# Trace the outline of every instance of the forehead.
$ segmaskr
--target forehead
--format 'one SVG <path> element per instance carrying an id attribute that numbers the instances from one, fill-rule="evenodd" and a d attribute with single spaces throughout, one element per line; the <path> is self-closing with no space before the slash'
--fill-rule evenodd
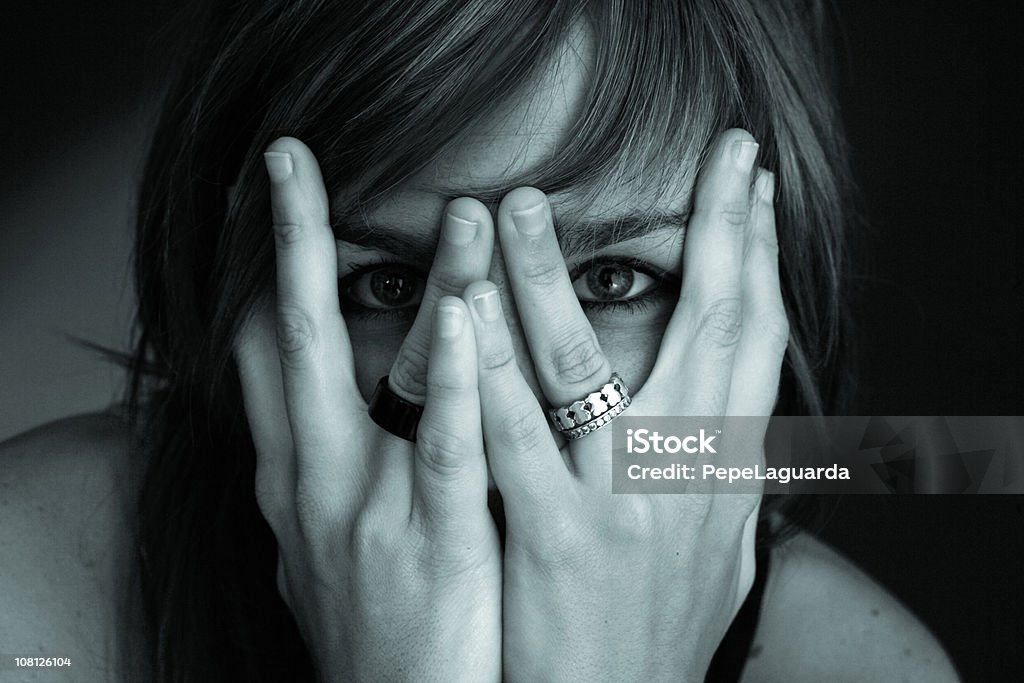
<path id="1" fill-rule="evenodd" d="M 439 218 L 447 201 L 458 196 L 475 196 L 496 207 L 496 188 L 512 189 L 509 183 L 515 179 L 529 178 L 530 171 L 549 161 L 565 146 L 575 121 L 584 113 L 596 58 L 593 35 L 582 21 L 573 28 L 562 45 L 520 92 L 504 95 L 490 114 L 467 127 L 434 159 L 400 186 L 370 213 L 371 222 L 401 227 L 409 221 L 423 229 L 425 219 Z M 600 192 L 572 188 L 549 196 L 556 218 L 565 221 L 610 221 L 639 213 L 670 215 L 686 214 L 693 177 L 687 168 L 670 173 L 672 190 L 666 196 L 661 182 L 647 188 L 641 180 L 618 180 L 601 183 Z"/>
<path id="2" fill-rule="evenodd" d="M 519 92 L 500 100 L 492 114 L 474 123 L 432 163 L 414 179 L 413 185 L 438 186 L 450 185 L 463 188 L 500 186 L 510 178 L 520 176 L 544 161 L 564 145 L 573 123 L 581 112 L 592 71 L 594 57 L 591 33 L 578 27 L 531 81 Z"/>

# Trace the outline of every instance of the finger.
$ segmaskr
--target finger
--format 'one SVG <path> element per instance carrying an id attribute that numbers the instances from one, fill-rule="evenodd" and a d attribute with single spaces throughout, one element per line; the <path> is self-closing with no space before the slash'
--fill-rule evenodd
<path id="1" fill-rule="evenodd" d="M 306 146 L 292 138 L 281 138 L 272 144 L 265 155 L 270 184 L 277 263 L 277 340 L 288 416 L 298 460 L 298 477 L 303 477 L 305 468 L 313 475 L 326 474 L 337 466 L 338 446 L 351 440 L 353 424 L 345 416 L 362 416 L 366 412 L 355 383 L 351 347 L 338 304 L 336 249 L 329 221 L 328 201 L 316 160 Z"/>
<path id="2" fill-rule="evenodd" d="M 437 531 L 451 530 L 454 538 L 472 520 L 487 520 L 487 473 L 480 417 L 475 340 L 468 311 L 464 302 L 457 297 L 442 297 L 434 310 L 424 412 L 418 427 L 415 448 L 413 513 Z"/>
<path id="3" fill-rule="evenodd" d="M 493 254 L 493 228 L 490 212 L 480 201 L 463 197 L 454 200 L 448 204 L 442 223 L 440 239 L 417 316 L 399 351 L 389 375 L 389 386 L 393 391 L 407 400 L 423 405 L 426 394 L 427 361 L 430 351 L 431 327 L 436 304 L 443 296 L 459 296 L 468 284 L 487 277 Z"/>
<path id="4" fill-rule="evenodd" d="M 788 343 L 788 322 L 782 299 L 778 263 L 778 243 L 776 231 L 773 200 L 774 194 L 774 175 L 761 170 L 755 183 L 755 200 L 742 280 L 743 328 L 735 358 L 727 414 L 741 416 L 771 415 L 777 397 L 782 360 Z"/>
<path id="5" fill-rule="evenodd" d="M 242 326 L 234 342 L 234 357 L 238 368 L 245 412 L 256 453 L 255 491 L 260 510 L 280 540 L 289 536 L 281 532 L 284 525 L 291 522 L 295 482 L 295 465 L 292 440 L 286 410 L 280 363 L 275 342 L 274 311 L 268 302 L 260 302 Z"/>
<path id="6" fill-rule="evenodd" d="M 688 226 L 683 258 L 683 279 L 680 300 L 666 329 L 655 366 L 644 388 L 655 387 L 659 395 L 676 396 L 675 409 L 680 415 L 701 416 L 722 415 L 726 409 L 735 352 L 742 326 L 741 278 L 745 237 L 750 210 L 750 185 L 757 144 L 746 131 L 730 130 L 721 136 L 706 170 L 702 172 L 696 186 L 693 211 Z"/>
<path id="7" fill-rule="evenodd" d="M 507 514 L 550 507 L 554 500 L 569 490 L 572 478 L 552 438 L 548 420 L 520 370 L 496 287 L 490 281 L 472 283 L 462 297 L 470 304 L 477 348 L 479 390 L 482 420 L 489 465 L 499 491 L 509 503 Z"/>
<path id="8" fill-rule="evenodd" d="M 517 309 L 542 390 L 552 406 L 559 407 L 586 396 L 608 382 L 612 369 L 576 296 L 553 227 L 551 210 L 545 195 L 535 188 L 525 187 L 511 191 L 502 201 L 498 210 L 498 233 Z"/>

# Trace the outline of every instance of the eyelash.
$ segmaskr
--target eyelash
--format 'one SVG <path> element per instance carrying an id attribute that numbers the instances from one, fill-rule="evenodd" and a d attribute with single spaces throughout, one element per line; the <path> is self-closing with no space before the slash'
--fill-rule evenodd
<path id="1" fill-rule="evenodd" d="M 589 270 L 603 264 L 613 264 L 631 268 L 654 279 L 658 284 L 648 291 L 631 299 L 618 301 L 581 301 L 584 312 L 596 314 L 611 311 L 634 313 L 646 311 L 659 296 L 663 296 L 667 290 L 677 293 L 681 283 L 681 277 L 638 259 L 605 257 L 596 259 L 577 265 L 569 274 L 570 281 L 574 281 Z M 426 276 L 413 266 L 400 260 L 378 257 L 375 261 L 361 264 L 348 263 L 350 273 L 338 279 L 342 311 L 357 315 L 366 320 L 394 319 L 398 317 L 407 317 L 410 321 L 415 317 L 418 307 L 410 307 L 395 309 L 373 309 L 350 302 L 345 302 L 343 297 L 348 288 L 362 277 L 376 270 L 387 267 L 408 268 L 425 280 Z"/>
<path id="2" fill-rule="evenodd" d="M 616 301 L 581 301 L 584 312 L 596 314 L 611 311 L 633 313 L 645 312 L 660 297 L 664 296 L 669 291 L 677 293 L 682 280 L 674 274 L 640 259 L 630 258 L 601 257 L 578 265 L 569 272 L 570 281 L 574 281 L 592 269 L 604 264 L 610 264 L 627 267 L 651 277 L 657 284 L 648 291 L 631 299 Z"/>
<path id="3" fill-rule="evenodd" d="M 362 277 L 376 270 L 388 267 L 407 268 L 422 277 L 417 269 L 409 264 L 396 259 L 390 259 L 376 255 L 373 261 L 364 263 L 348 263 L 346 267 L 352 271 L 338 279 L 339 302 L 342 314 L 355 315 L 366 321 L 391 320 L 406 318 L 411 322 L 418 310 L 418 306 L 395 309 L 377 309 L 369 308 L 345 299 L 346 291 Z"/>

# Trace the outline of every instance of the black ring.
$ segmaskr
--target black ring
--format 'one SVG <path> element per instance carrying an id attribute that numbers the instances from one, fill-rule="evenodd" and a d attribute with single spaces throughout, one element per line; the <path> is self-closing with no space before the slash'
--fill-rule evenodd
<path id="1" fill-rule="evenodd" d="M 394 435 L 411 442 L 415 442 L 418 424 L 424 408 L 399 396 L 389 388 L 389 375 L 380 379 L 369 402 L 368 411 L 370 417 L 381 428 Z"/>

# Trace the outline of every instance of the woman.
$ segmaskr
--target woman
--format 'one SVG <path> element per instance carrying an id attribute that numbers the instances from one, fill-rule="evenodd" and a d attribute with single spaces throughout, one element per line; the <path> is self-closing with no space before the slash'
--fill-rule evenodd
<path id="1" fill-rule="evenodd" d="M 312 3 L 241 2 L 210 9 L 168 94 L 142 186 L 136 247 L 139 330 L 127 416 L 96 416 L 51 426 L 4 445 L 5 548 L 3 588 L 15 603 L 0 618 L 4 651 L 72 657 L 72 679 L 321 680 L 956 680 L 942 649 L 914 618 L 855 568 L 790 525 L 801 501 L 743 496 L 610 494 L 608 428 L 584 434 L 544 414 L 603 391 L 609 416 L 627 406 L 633 415 L 755 415 L 841 412 L 844 386 L 845 172 L 842 141 L 826 86 L 820 11 L 813 3 L 466 2 L 387 2 L 343 9 Z"/>

